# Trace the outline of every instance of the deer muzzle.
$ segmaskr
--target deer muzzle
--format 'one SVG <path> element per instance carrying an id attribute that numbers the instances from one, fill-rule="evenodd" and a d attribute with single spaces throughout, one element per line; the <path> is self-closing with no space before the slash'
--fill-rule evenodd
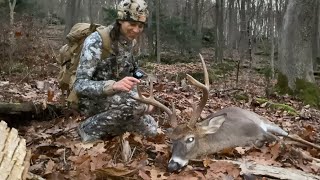
<path id="1" fill-rule="evenodd" d="M 181 170 L 182 168 L 188 164 L 188 160 L 182 160 L 181 158 L 173 157 L 172 157 L 169 162 L 168 166 L 168 170 L 169 172 L 173 172 Z"/>

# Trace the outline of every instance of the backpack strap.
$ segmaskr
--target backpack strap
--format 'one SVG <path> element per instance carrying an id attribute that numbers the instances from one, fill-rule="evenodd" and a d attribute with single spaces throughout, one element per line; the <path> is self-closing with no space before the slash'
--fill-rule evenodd
<path id="1" fill-rule="evenodd" d="M 102 39 L 102 42 L 103 50 L 107 52 L 107 54 L 113 54 L 113 51 L 111 45 L 111 39 L 109 34 L 110 32 L 110 28 L 104 26 L 100 26 L 96 29 L 97 31 L 100 35 Z"/>

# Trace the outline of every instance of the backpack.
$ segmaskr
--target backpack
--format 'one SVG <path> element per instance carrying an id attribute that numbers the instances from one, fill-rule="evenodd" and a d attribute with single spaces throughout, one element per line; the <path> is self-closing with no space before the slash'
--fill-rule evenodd
<path id="1" fill-rule="evenodd" d="M 79 63 L 80 57 L 81 52 L 85 38 L 95 31 L 99 33 L 102 39 L 102 44 L 103 48 L 102 53 L 102 58 L 106 58 L 111 52 L 112 54 L 110 35 L 109 37 L 110 27 L 106 27 L 99 24 L 77 23 L 71 29 L 66 38 L 68 42 L 59 49 L 59 55 L 57 59 L 60 66 L 60 71 L 57 78 L 59 87 L 62 92 L 62 101 L 64 101 L 66 96 L 68 101 L 73 103 L 77 103 L 78 99 L 75 92 L 72 91 L 73 83 L 74 85 L 76 71 Z"/>

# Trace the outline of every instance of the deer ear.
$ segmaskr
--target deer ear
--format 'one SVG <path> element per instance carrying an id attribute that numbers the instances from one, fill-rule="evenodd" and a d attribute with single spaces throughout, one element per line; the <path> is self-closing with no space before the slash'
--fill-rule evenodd
<path id="1" fill-rule="evenodd" d="M 222 115 L 216 116 L 211 118 L 207 120 L 207 123 L 201 125 L 200 127 L 204 134 L 212 134 L 217 132 L 218 130 L 222 125 L 225 121 L 226 119 L 226 115 L 224 114 Z"/>

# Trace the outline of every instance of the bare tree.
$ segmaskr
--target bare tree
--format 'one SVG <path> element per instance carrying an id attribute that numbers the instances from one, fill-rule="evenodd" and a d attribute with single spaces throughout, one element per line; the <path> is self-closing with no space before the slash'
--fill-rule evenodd
<path id="1" fill-rule="evenodd" d="M 93 9 L 92 11 L 93 5 L 92 6 L 93 2 L 92 0 L 88 0 L 88 11 L 90 23 L 93 23 L 94 22 L 93 13 Z"/>
<path id="2" fill-rule="evenodd" d="M 285 14 L 284 19 L 281 35 L 281 40 L 279 48 L 279 52 L 280 68 L 281 73 L 285 75 L 288 80 L 288 87 L 294 90 L 296 87 L 296 83 L 295 85 L 297 79 L 302 79 L 309 82 L 314 82 L 313 65 L 312 43 L 314 32 L 313 34 L 315 24 L 314 23 L 314 9 L 317 4 L 317 0 L 311 0 L 307 1 L 301 0 L 290 0 Z"/>
<path id="3" fill-rule="evenodd" d="M 156 2 L 156 48 L 157 62 L 160 63 L 160 50 L 161 52 L 160 47 L 160 0 L 155 0 Z"/>
<path id="4" fill-rule="evenodd" d="M 236 47 L 236 43 L 237 25 L 237 15 L 235 5 L 235 0 L 229 0 L 228 5 L 228 31 L 227 35 L 228 43 L 228 48 L 233 49 L 237 48 Z"/>
<path id="5" fill-rule="evenodd" d="M 11 68 L 13 64 L 13 54 L 15 50 L 16 43 L 14 35 L 14 11 L 16 4 L 16 0 L 8 0 L 10 11 L 10 25 L 9 40 L 10 44 L 8 45 L 10 45 L 9 50 L 9 59 L 10 63 L 9 74 L 11 74 Z"/>
<path id="6" fill-rule="evenodd" d="M 223 22 L 224 13 L 223 9 L 224 5 L 224 0 L 217 0 L 216 3 L 216 19 L 216 46 L 215 55 L 216 61 L 222 63 L 223 57 L 223 48 L 224 44 L 223 27 L 224 27 Z"/>
<path id="7" fill-rule="evenodd" d="M 66 23 L 64 33 L 64 37 L 66 37 L 66 36 L 72 27 L 78 20 L 78 15 L 77 17 L 79 4 L 78 2 L 81 0 L 67 0 L 66 13 L 66 15 L 65 19 Z"/>
<path id="8" fill-rule="evenodd" d="M 274 40 L 274 20 L 273 5 L 272 0 L 269 0 L 269 8 L 270 22 L 269 20 L 270 26 L 269 24 L 270 31 L 271 47 L 271 54 L 270 63 L 272 78 L 274 78 L 274 51 L 275 47 Z"/>

